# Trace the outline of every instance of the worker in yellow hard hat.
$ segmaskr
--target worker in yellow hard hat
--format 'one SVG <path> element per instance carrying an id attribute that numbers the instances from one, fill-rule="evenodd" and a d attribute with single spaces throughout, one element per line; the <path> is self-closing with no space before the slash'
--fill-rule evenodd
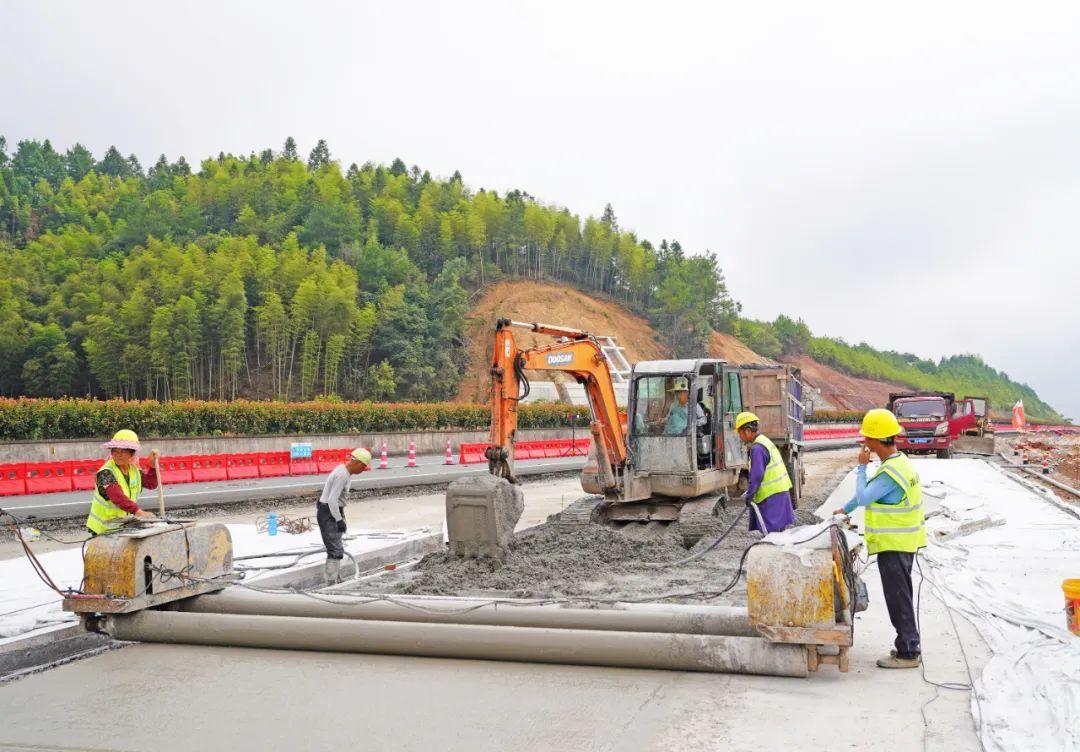
<path id="1" fill-rule="evenodd" d="M 352 451 L 345 462 L 335 468 L 328 476 L 317 505 L 317 520 L 327 556 L 324 568 L 327 584 L 334 584 L 340 581 L 340 566 L 344 555 L 343 536 L 347 530 L 344 512 L 352 476 L 368 470 L 371 464 L 371 451 L 360 446 Z"/>
<path id="2" fill-rule="evenodd" d="M 878 659 L 877 666 L 884 668 L 916 668 L 921 663 L 921 644 L 914 604 L 911 569 L 918 550 L 926 545 L 926 538 L 920 479 L 912 460 L 895 448 L 895 438 L 903 431 L 894 414 L 886 409 L 872 409 L 865 414 L 860 430 L 865 444 L 859 452 L 855 495 L 844 507 L 834 510 L 834 515 L 849 515 L 858 507 L 865 507 L 865 538 L 869 555 L 876 554 L 886 605 L 897 636 L 889 656 Z M 867 463 L 875 454 L 882 462 L 872 477 L 867 481 Z"/>
<path id="3" fill-rule="evenodd" d="M 749 528 L 767 533 L 783 530 L 795 522 L 794 508 L 790 492 L 793 486 L 781 453 L 769 438 L 760 432 L 760 419 L 752 412 L 742 412 L 735 417 L 735 429 L 741 441 L 749 447 L 749 484 L 743 498 L 751 509 Z"/>
<path id="4" fill-rule="evenodd" d="M 116 432 L 111 440 L 101 446 L 109 451 L 110 459 L 96 472 L 95 487 L 86 526 L 93 536 L 117 529 L 122 519 L 130 515 L 147 520 L 157 519 L 153 513 L 142 510 L 138 505 L 139 495 L 144 488 L 152 490 L 157 488 L 158 480 L 156 471 L 158 455 L 157 450 L 150 451 L 150 468 L 144 477 L 136 460 L 136 456 L 141 448 L 137 434 L 133 430 L 124 429 Z"/>

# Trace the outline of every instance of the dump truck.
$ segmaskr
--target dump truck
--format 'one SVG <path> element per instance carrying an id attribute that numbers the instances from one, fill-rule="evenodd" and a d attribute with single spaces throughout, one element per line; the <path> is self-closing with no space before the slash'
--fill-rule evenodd
<path id="1" fill-rule="evenodd" d="M 887 408 L 895 414 L 904 432 L 897 439 L 897 448 L 909 454 L 935 454 L 940 459 L 949 459 L 955 451 L 984 454 L 994 454 L 994 438 L 989 421 L 989 400 L 984 397 L 965 397 L 959 400 L 950 392 L 926 391 L 890 394 Z"/>
<path id="2" fill-rule="evenodd" d="M 599 340 L 587 332 L 560 326 L 500 319 L 496 324 L 492 365 L 491 436 L 487 457 L 491 474 L 516 483 L 513 458 L 518 405 L 531 389 L 525 372 L 562 370 L 584 386 L 590 406 L 592 445 L 580 482 L 588 496 L 572 504 L 560 514 L 560 527 L 567 530 L 599 522 L 612 525 L 652 522 L 677 523 L 685 546 L 696 544 L 725 501 L 745 490 L 749 457 L 734 428 L 734 417 L 743 410 L 757 410 L 764 433 L 778 444 L 794 482 L 793 499 L 797 505 L 803 477 L 801 454 L 803 408 L 797 370 L 789 367 L 738 367 L 718 359 L 638 361 L 631 371 L 627 413 L 621 413 L 614 392 L 609 361 Z M 512 333 L 516 327 L 558 338 L 554 343 L 519 350 Z M 684 404 L 676 393 L 676 384 L 687 387 L 688 396 Z M 672 421 L 669 416 L 681 410 L 686 419 Z"/>

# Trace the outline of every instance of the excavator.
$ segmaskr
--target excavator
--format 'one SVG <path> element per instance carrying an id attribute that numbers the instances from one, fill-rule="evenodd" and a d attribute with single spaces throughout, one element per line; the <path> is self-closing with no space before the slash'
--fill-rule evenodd
<path id="1" fill-rule="evenodd" d="M 486 454 L 491 474 L 518 483 L 514 470 L 514 446 L 519 404 L 529 393 L 528 371 L 564 372 L 584 387 L 590 409 L 591 449 L 582 477 L 582 489 L 590 495 L 571 504 L 559 516 L 560 529 L 571 530 L 598 522 L 611 525 L 652 522 L 677 523 L 684 545 L 691 547 L 700 539 L 726 499 L 745 490 L 747 455 L 734 429 L 734 416 L 744 409 L 757 409 L 764 422 L 762 431 L 779 442 L 796 484 L 796 498 L 801 479 L 801 392 L 790 386 L 798 383 L 788 367 L 746 369 L 715 359 L 642 361 L 633 366 L 627 414 L 619 412 L 609 361 L 596 337 L 582 330 L 546 324 L 517 322 L 506 318 L 496 321 L 492 362 L 491 423 L 490 445 Z M 520 328 L 557 338 L 553 343 L 522 349 L 515 343 L 514 330 Z M 752 407 L 743 400 L 744 391 L 758 399 Z"/>

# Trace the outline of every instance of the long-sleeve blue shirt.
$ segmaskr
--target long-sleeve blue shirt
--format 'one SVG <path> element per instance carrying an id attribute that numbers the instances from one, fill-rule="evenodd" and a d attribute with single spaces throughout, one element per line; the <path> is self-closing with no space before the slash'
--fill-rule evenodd
<path id="1" fill-rule="evenodd" d="M 867 465 L 859 465 L 857 469 L 855 495 L 843 508 L 845 514 L 849 514 L 858 507 L 864 507 L 875 502 L 886 504 L 898 504 L 903 498 L 904 492 L 900 485 L 888 474 L 882 473 L 868 483 L 866 475 Z"/>

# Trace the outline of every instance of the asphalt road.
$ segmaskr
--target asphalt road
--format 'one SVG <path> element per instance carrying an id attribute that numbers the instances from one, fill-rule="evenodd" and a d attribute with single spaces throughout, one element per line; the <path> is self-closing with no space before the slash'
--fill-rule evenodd
<path id="1" fill-rule="evenodd" d="M 166 510 L 258 499 L 308 494 L 321 490 L 327 474 L 243 480 L 178 484 L 164 488 Z M 352 490 L 400 488 L 408 486 L 443 484 L 468 475 L 487 472 L 487 464 L 459 465 L 443 465 L 444 455 L 419 457 L 417 468 L 404 468 L 398 463 L 385 470 L 372 470 L 354 478 L 352 484 Z M 72 492 L 6 497 L 0 497 L 0 506 L 22 519 L 32 516 L 38 518 L 63 518 L 87 516 L 90 505 L 91 491 Z M 516 464 L 518 475 L 525 476 L 580 470 L 585 461 L 583 456 L 551 459 L 519 460 Z M 141 505 L 152 512 L 157 509 L 156 491 L 143 491 Z"/>

